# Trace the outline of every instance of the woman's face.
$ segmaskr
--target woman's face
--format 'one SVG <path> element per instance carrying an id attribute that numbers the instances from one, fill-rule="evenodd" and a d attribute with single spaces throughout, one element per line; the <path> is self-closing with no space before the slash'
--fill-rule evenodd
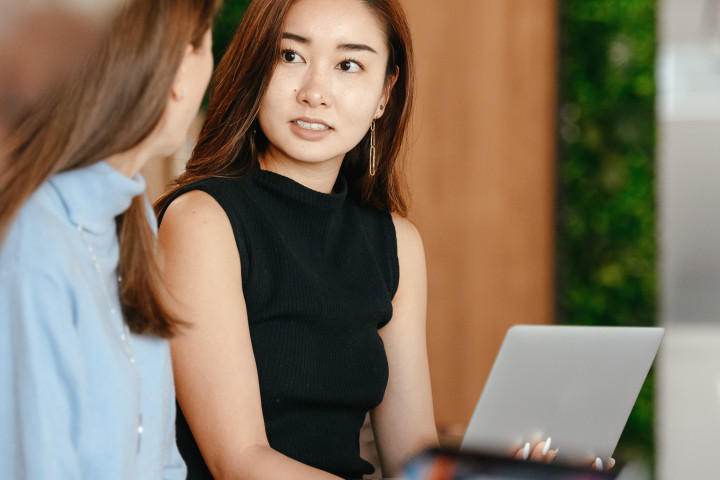
<path id="1" fill-rule="evenodd" d="M 378 21 L 360 0 L 297 0 L 290 8 L 284 21 L 280 57 L 260 107 L 258 118 L 261 129 L 269 141 L 267 154 L 276 162 L 290 162 L 317 163 L 329 161 L 341 162 L 345 154 L 358 144 L 367 132 L 373 119 L 379 117 L 386 102 L 385 77 L 388 54 L 385 35 Z"/>
<path id="2" fill-rule="evenodd" d="M 191 120 L 196 116 L 210 80 L 214 66 L 212 50 L 212 32 L 209 28 L 205 34 L 200 45 L 195 48 L 190 47 L 182 67 L 186 85 L 186 91 L 184 93 L 187 97 Z"/>

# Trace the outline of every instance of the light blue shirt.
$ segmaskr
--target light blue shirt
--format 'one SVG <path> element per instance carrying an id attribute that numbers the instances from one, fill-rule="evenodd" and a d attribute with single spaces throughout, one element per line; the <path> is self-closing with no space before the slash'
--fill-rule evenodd
<path id="1" fill-rule="evenodd" d="M 130 344 L 136 367 L 132 365 L 120 336 L 123 328 L 118 297 L 117 266 L 119 253 L 115 217 L 126 210 L 134 197 L 143 193 L 146 184 L 140 175 L 129 180 L 105 162 L 54 176 L 39 188 L 20 210 L 0 251 L 0 477 L 19 479 L 107 480 L 184 479 L 187 471 L 176 447 L 174 390 L 168 342 L 154 337 L 130 335 Z M 101 272 L 97 272 L 88 245 L 95 252 Z M 144 433 L 137 434 L 140 414 Z"/>

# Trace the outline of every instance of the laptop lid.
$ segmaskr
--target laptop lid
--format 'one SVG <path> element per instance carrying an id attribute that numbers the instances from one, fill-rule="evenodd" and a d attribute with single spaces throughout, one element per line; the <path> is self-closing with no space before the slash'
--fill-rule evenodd
<path id="1" fill-rule="evenodd" d="M 461 450 L 507 455 L 521 448 L 525 442 L 540 442 L 551 436 L 551 448 L 559 448 L 557 461 L 564 463 L 586 463 L 599 456 L 604 462 L 611 457 L 664 335 L 664 328 L 518 325 L 508 330 L 463 439 Z"/>

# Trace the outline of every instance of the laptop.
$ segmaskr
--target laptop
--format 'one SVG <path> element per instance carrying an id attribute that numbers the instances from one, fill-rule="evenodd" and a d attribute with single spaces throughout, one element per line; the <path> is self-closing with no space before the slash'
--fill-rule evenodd
<path id="1" fill-rule="evenodd" d="M 497 455 L 509 455 L 522 448 L 525 442 L 537 443 L 551 437 L 551 449 L 559 448 L 556 463 L 587 465 L 599 456 L 604 463 L 611 457 L 663 338 L 664 329 L 652 327 L 619 327 L 518 325 L 509 329 L 470 421 L 461 445 L 461 451 L 479 451 Z"/>

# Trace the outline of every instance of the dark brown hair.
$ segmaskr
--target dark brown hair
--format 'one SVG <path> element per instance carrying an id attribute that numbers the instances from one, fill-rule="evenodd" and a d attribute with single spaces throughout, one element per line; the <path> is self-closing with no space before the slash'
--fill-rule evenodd
<path id="1" fill-rule="evenodd" d="M 175 181 L 173 190 L 159 199 L 155 211 L 161 211 L 174 191 L 183 186 L 208 177 L 218 176 L 235 177 L 247 174 L 257 162 L 258 155 L 264 151 L 267 142 L 256 121 L 261 103 L 280 55 L 280 43 L 284 18 L 294 0 L 254 0 L 249 6 L 228 50 L 222 59 L 215 73 L 215 87 L 198 142 L 184 172 Z M 383 210 L 407 214 L 405 187 L 399 161 L 411 114 L 414 86 L 414 69 L 411 39 L 406 17 L 398 0 L 358 0 L 368 7 L 376 17 L 386 33 L 389 53 L 386 76 L 386 88 L 396 80 L 383 116 L 376 123 L 376 148 L 378 163 L 376 176 L 370 176 L 368 169 L 370 138 L 369 132 L 358 145 L 345 155 L 341 171 L 347 179 L 351 195 L 362 203 L 369 204 Z"/>
<path id="2" fill-rule="evenodd" d="M 148 137 L 161 119 L 176 75 L 188 43 L 199 48 L 212 19 L 218 0 L 129 0 L 115 14 L 97 47 L 84 61 L 82 67 L 61 82 L 45 100 L 26 115 L 9 135 L 9 149 L 0 178 L 0 235 L 4 236 L 19 209 L 38 187 L 54 174 L 87 166 L 134 147 Z M 174 332 L 173 323 L 162 301 L 164 293 L 155 257 L 155 239 L 147 218 L 143 196 L 137 196 L 127 211 L 117 218 L 120 247 L 119 272 L 123 279 L 120 294 L 125 319 L 133 332 L 169 336 Z"/>

